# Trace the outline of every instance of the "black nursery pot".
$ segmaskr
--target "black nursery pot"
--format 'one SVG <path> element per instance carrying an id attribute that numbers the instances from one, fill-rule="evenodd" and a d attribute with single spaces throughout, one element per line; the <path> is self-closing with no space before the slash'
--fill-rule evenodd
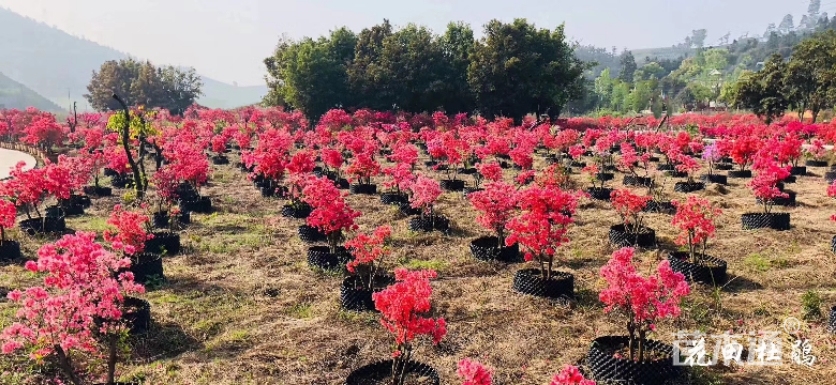
<path id="1" fill-rule="evenodd" d="M 214 165 L 224 165 L 229 164 L 229 160 L 226 156 L 220 155 L 215 155 L 217 156 L 213 156 L 211 160 Z"/>
<path id="2" fill-rule="evenodd" d="M 390 205 L 398 205 L 403 204 L 408 202 L 408 197 L 402 193 L 392 192 L 389 192 L 381 194 L 380 199 L 383 204 Z"/>
<path id="3" fill-rule="evenodd" d="M 476 173 L 477 172 L 476 168 L 475 168 L 469 167 L 471 168 L 459 168 L 458 171 L 460 174 L 467 175 L 471 175 Z"/>
<path id="4" fill-rule="evenodd" d="M 691 259 L 687 252 L 673 252 L 668 255 L 668 260 L 673 271 L 680 272 L 690 281 L 700 282 L 708 284 L 721 285 L 727 281 L 727 265 L 726 261 L 714 257 L 703 255 L 697 255 L 698 264 L 692 263 Z"/>
<path id="5" fill-rule="evenodd" d="M 211 213 L 212 209 L 211 198 L 207 197 L 199 197 L 194 200 L 180 201 L 180 207 L 182 211 L 188 211 L 198 213 Z"/>
<path id="6" fill-rule="evenodd" d="M 104 168 L 103 170 L 103 174 L 106 176 L 110 177 L 117 176 L 118 174 L 115 170 L 108 168 Z"/>
<path id="7" fill-rule="evenodd" d="M 449 220 L 441 215 L 434 215 L 430 216 L 417 216 L 410 219 L 409 228 L 411 231 L 430 232 L 434 230 L 440 231 L 446 233 L 449 229 Z"/>
<path id="8" fill-rule="evenodd" d="M 794 176 L 802 176 L 806 175 L 808 169 L 804 166 L 792 166 L 790 170 L 790 174 Z"/>
<path id="9" fill-rule="evenodd" d="M 727 185 L 728 183 L 727 176 L 723 175 L 709 174 L 705 174 L 707 175 L 702 175 L 700 179 L 705 183 L 714 183 L 723 185 Z"/>
<path id="10" fill-rule="evenodd" d="M 123 313 L 122 317 L 129 329 L 131 335 L 141 335 L 146 333 L 150 328 L 151 315 L 150 312 L 150 303 L 142 299 L 131 297 L 125 297 L 123 304 Z"/>
<path id="11" fill-rule="evenodd" d="M 111 178 L 111 186 L 115 188 L 124 188 L 128 185 L 131 180 L 130 177 L 126 176 L 119 175 L 117 174 L 118 175 L 113 175 Z"/>
<path id="12" fill-rule="evenodd" d="M 774 205 L 783 206 L 796 206 L 796 199 L 797 195 L 795 191 L 785 190 L 787 191 L 781 190 L 789 196 L 785 197 L 779 197 L 774 199 L 773 202 Z M 762 203 L 762 200 L 759 198 L 755 200 L 760 204 Z"/>
<path id="13" fill-rule="evenodd" d="M 399 206 L 399 210 L 403 215 L 407 216 L 420 215 L 421 211 L 418 209 L 412 208 L 410 204 L 408 203 L 404 203 L 400 205 Z"/>
<path id="14" fill-rule="evenodd" d="M 662 171 L 671 171 L 675 170 L 675 169 L 674 165 L 670 164 L 661 164 L 657 166 L 657 170 Z"/>
<path id="15" fill-rule="evenodd" d="M 350 185 L 349 181 L 343 178 L 337 178 L 334 182 L 338 189 L 343 189 L 341 190 L 349 189 Z"/>
<path id="16" fill-rule="evenodd" d="M 629 360 L 629 357 L 618 357 L 614 354 L 623 346 L 629 346 L 629 336 L 605 336 L 594 339 L 587 355 L 587 362 L 596 381 L 608 383 L 640 384 L 645 385 L 660 385 L 668 383 L 680 376 L 683 367 L 673 365 L 673 347 L 669 345 L 653 340 L 645 340 L 645 357 L 652 356 L 654 360 L 646 360 L 641 363 Z"/>
<path id="17" fill-rule="evenodd" d="M 287 204 L 282 207 L 281 214 L 283 217 L 301 219 L 307 218 L 310 214 L 312 210 L 311 206 L 306 203 L 300 203 L 295 205 L 291 204 Z"/>
<path id="18" fill-rule="evenodd" d="M 585 162 L 573 161 L 570 163 L 570 167 L 581 168 L 587 167 Z"/>
<path id="19" fill-rule="evenodd" d="M 836 253 L 836 236 L 834 236 L 831 240 L 831 251 L 834 253 Z"/>
<path id="20" fill-rule="evenodd" d="M 357 311 L 375 311 L 375 306 L 372 297 L 373 292 L 379 292 L 395 282 L 394 276 L 389 275 L 376 275 L 373 282 L 373 290 L 369 290 L 360 280 L 360 277 L 353 275 L 345 278 L 340 288 L 340 293 L 341 305 L 343 309 Z"/>
<path id="21" fill-rule="evenodd" d="M 84 215 L 85 211 L 84 210 L 84 205 L 77 202 L 74 202 L 70 200 L 59 200 L 59 204 L 57 205 L 63 212 L 63 216 L 77 216 Z"/>
<path id="22" fill-rule="evenodd" d="M 715 165 L 714 168 L 718 170 L 725 171 L 732 170 L 734 167 L 734 165 L 730 163 L 719 163 Z"/>
<path id="23" fill-rule="evenodd" d="M 86 195 L 91 196 L 106 197 L 112 195 L 112 189 L 108 187 L 84 186 L 83 191 Z"/>
<path id="24" fill-rule="evenodd" d="M 630 175 L 625 175 L 622 183 L 626 186 L 650 186 L 653 182 L 652 178 L 648 177 L 641 177 Z"/>
<path id="25" fill-rule="evenodd" d="M 17 259 L 21 256 L 20 244 L 15 241 L 7 240 L 0 243 L 0 261 L 11 261 Z"/>
<path id="26" fill-rule="evenodd" d="M 806 166 L 811 167 L 826 167 L 828 166 L 828 162 L 826 161 L 812 160 L 807 160 L 805 163 Z"/>
<path id="27" fill-rule="evenodd" d="M 705 184 L 701 182 L 687 183 L 689 182 L 677 182 L 674 186 L 674 191 L 684 193 L 689 193 L 702 190 L 705 188 Z"/>
<path id="28" fill-rule="evenodd" d="M 36 218 L 23 220 L 18 223 L 21 230 L 30 235 L 50 233 L 59 233 L 66 230 L 66 225 L 64 217 L 46 217 L 42 218 Z"/>
<path id="29" fill-rule="evenodd" d="M 168 228 L 170 219 L 167 212 L 157 212 L 152 214 L 152 218 L 153 228 L 164 229 Z"/>
<path id="30" fill-rule="evenodd" d="M 151 253 L 169 255 L 175 255 L 179 254 L 181 246 L 181 240 L 179 234 L 167 231 L 153 233 L 154 238 L 146 241 L 145 244 L 145 251 Z"/>
<path id="31" fill-rule="evenodd" d="M 683 178 L 688 176 L 686 172 L 676 171 L 677 170 L 673 170 L 669 171 L 666 171 L 665 174 L 671 177 L 676 178 Z"/>
<path id="32" fill-rule="evenodd" d="M 514 277 L 513 286 L 514 290 L 521 293 L 540 297 L 551 298 L 573 297 L 574 281 L 573 275 L 569 273 L 558 271 L 553 271 L 550 280 L 543 279 L 540 269 L 523 269 L 517 271 Z"/>
<path id="33" fill-rule="evenodd" d="M 146 252 L 137 255 L 133 258 L 134 260 L 129 270 L 134 274 L 134 280 L 139 283 L 145 284 L 154 279 L 164 279 L 163 264 L 162 258 L 159 254 L 155 254 Z"/>
<path id="34" fill-rule="evenodd" d="M 609 235 L 609 239 L 612 244 L 621 247 L 635 246 L 641 248 L 653 248 L 656 244 L 655 232 L 653 229 L 646 227 L 641 228 L 638 234 L 633 234 L 626 232 L 624 224 L 610 226 Z"/>
<path id="35" fill-rule="evenodd" d="M 729 178 L 751 178 L 752 176 L 752 171 L 750 170 L 731 170 L 727 173 Z"/>
<path id="36" fill-rule="evenodd" d="M 741 216 L 743 229 L 748 230 L 766 228 L 782 231 L 790 230 L 790 213 L 746 213 Z"/>
<path id="37" fill-rule="evenodd" d="M 667 215 L 674 215 L 676 212 L 676 207 L 669 201 L 648 201 L 643 211 L 648 212 Z"/>
<path id="38" fill-rule="evenodd" d="M 392 372 L 393 360 L 386 360 L 366 365 L 357 369 L 350 373 L 346 380 L 345 385 L 388 385 L 392 383 Z M 440 378 L 436 370 L 425 364 L 411 361 L 406 364 L 406 383 L 410 384 L 414 383 L 424 385 L 440 385 Z M 420 378 L 422 382 L 415 382 Z"/>
<path id="39" fill-rule="evenodd" d="M 828 171 L 824 173 L 824 178 L 828 184 L 832 184 L 835 179 L 836 181 L 836 171 Z"/>
<path id="40" fill-rule="evenodd" d="M 440 185 L 444 190 L 451 191 L 462 191 L 465 186 L 465 182 L 462 180 L 451 180 L 445 179 L 440 181 Z"/>
<path id="41" fill-rule="evenodd" d="M 474 239 L 470 244 L 470 249 L 473 256 L 477 259 L 483 261 L 496 261 L 508 263 L 516 262 L 520 262 L 520 253 L 518 243 L 511 246 L 499 246 L 498 238 L 494 236 L 487 236 Z"/>
<path id="42" fill-rule="evenodd" d="M 310 266 L 326 270 L 340 270 L 344 268 L 346 263 L 350 260 L 350 255 L 344 247 L 340 246 L 336 255 L 331 253 L 328 246 L 313 246 L 308 248 L 307 255 L 307 261 Z"/>
<path id="43" fill-rule="evenodd" d="M 350 187 L 350 193 L 354 194 L 373 195 L 377 193 L 377 185 L 373 184 L 351 184 Z"/>
<path id="44" fill-rule="evenodd" d="M 829 324 L 828 322 L 829 329 L 831 333 L 836 333 L 836 306 L 834 306 L 830 309 Z"/>
<path id="45" fill-rule="evenodd" d="M 590 195 L 592 199 L 603 201 L 610 201 L 611 197 L 612 189 L 608 188 L 590 188 L 585 191 Z"/>
<path id="46" fill-rule="evenodd" d="M 596 175 L 596 179 L 599 181 L 608 181 L 614 179 L 614 175 L 613 173 L 605 172 L 601 172 Z"/>
<path id="47" fill-rule="evenodd" d="M 321 232 L 317 229 L 313 227 L 307 225 L 303 225 L 298 227 L 298 233 L 301 241 L 308 244 L 323 242 L 327 240 L 326 235 Z"/>

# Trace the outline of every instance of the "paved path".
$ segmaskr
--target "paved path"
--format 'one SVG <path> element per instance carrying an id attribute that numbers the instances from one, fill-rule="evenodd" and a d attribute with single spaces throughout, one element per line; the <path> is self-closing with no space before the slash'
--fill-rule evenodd
<path id="1" fill-rule="evenodd" d="M 18 162 L 22 161 L 26 162 L 26 170 L 33 168 L 37 163 L 35 158 L 27 153 L 11 150 L 0 148 L 0 180 L 5 179 L 9 177 L 9 173 L 15 166 Z"/>

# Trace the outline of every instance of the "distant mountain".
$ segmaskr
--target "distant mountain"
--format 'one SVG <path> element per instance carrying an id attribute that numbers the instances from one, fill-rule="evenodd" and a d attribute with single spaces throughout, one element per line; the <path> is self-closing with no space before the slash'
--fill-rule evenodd
<path id="1" fill-rule="evenodd" d="M 86 87 L 94 70 L 98 70 L 104 61 L 128 58 L 128 54 L 72 35 L 32 19 L 20 15 L 6 9 L 0 8 L 0 71 L 10 78 L 26 86 L 37 93 L 59 105 L 69 105 L 71 100 L 78 101 L 80 106 L 84 105 L 83 95 L 87 92 Z M 258 103 L 267 92 L 267 86 L 238 87 L 203 76 L 204 96 L 197 102 L 205 106 L 215 108 L 229 108 Z M 162 66 L 166 63 L 155 63 Z"/>
<path id="2" fill-rule="evenodd" d="M 54 103 L 21 84 L 0 73 L 0 109 L 6 108 L 13 109 L 24 109 L 31 106 L 44 111 L 55 112 L 60 112 L 64 110 Z"/>

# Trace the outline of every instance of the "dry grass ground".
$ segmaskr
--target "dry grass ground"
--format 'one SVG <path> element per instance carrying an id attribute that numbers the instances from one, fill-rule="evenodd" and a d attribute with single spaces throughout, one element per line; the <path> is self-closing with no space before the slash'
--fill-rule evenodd
<path id="1" fill-rule="evenodd" d="M 340 276 L 314 271 L 305 264 L 306 245 L 299 240 L 295 230 L 304 222 L 280 217 L 281 200 L 263 198 L 242 173 L 230 166 L 215 166 L 212 185 L 201 191 L 212 198 L 217 213 L 193 216 L 194 224 L 182 232 L 183 254 L 165 258 L 166 280 L 145 295 L 152 305 L 153 329 L 149 337 L 137 341 L 134 357 L 119 367 L 123 380 L 137 380 L 147 384 L 289 384 L 340 384 L 352 369 L 389 356 L 392 341 L 373 315 L 340 311 L 339 299 Z M 358 221 L 363 231 L 385 224 L 393 225 L 393 255 L 386 263 L 387 267 L 435 268 L 441 277 L 433 283 L 435 312 L 448 320 L 449 334 L 437 348 L 421 342 L 415 357 L 439 370 L 443 384 L 456 384 L 455 365 L 462 357 L 474 357 L 495 369 L 495 384 L 546 384 L 563 365 L 582 361 L 591 341 L 599 335 L 624 335 L 623 320 L 603 314 L 597 295 L 603 284 L 597 273 L 613 250 L 607 241 L 607 230 L 617 219 L 609 203 L 587 203 L 577 215 L 577 225 L 571 230 L 571 243 L 560 251 L 559 269 L 574 273 L 578 302 L 569 306 L 515 293 L 510 287 L 514 272 L 522 266 L 481 263 L 470 256 L 468 241 L 486 232 L 475 223 L 475 212 L 459 193 L 444 193 L 437 209 L 452 219 L 452 235 L 412 233 L 407 228 L 408 220 L 392 207 L 381 204 L 377 196 L 348 196 L 348 203 L 365 214 Z M 671 343 L 675 330 L 701 330 L 705 332 L 779 330 L 784 317 L 802 318 L 801 296 L 813 290 L 822 296 L 824 319 L 810 321 L 808 333 L 818 360 L 812 369 L 789 365 L 789 347 L 784 345 L 784 364 L 776 367 L 713 368 L 694 370 L 692 382 L 698 384 L 826 384 L 836 379 L 836 337 L 824 330 L 828 311 L 836 302 L 836 264 L 828 246 L 836 228 L 829 219 L 836 207 L 826 195 L 821 169 L 812 169 L 813 174 L 788 187 L 798 193 L 799 206 L 791 209 L 793 229 L 787 232 L 741 230 L 740 213 L 759 210 L 744 181 L 734 180 L 726 190 L 713 187 L 698 193 L 717 203 L 725 210 L 709 254 L 727 260 L 732 280 L 720 293 L 699 285 L 686 300 L 681 320 L 660 324 L 654 338 Z M 68 228 L 102 231 L 105 217 L 118 198 L 96 200 L 86 216 L 68 220 Z M 38 280 L 16 264 L 0 269 L 0 287 L 19 289 Z M 660 243 L 672 248 L 675 235 L 668 215 L 647 215 L 647 224 L 656 230 Z M 642 269 L 650 272 L 663 254 L 647 251 L 640 254 Z M 13 312 L 12 305 L 0 302 L 0 326 L 7 325 Z M 29 257 L 45 239 L 23 239 Z M 672 192 L 672 181 L 667 188 L 669 198 L 680 199 L 686 195 Z"/>

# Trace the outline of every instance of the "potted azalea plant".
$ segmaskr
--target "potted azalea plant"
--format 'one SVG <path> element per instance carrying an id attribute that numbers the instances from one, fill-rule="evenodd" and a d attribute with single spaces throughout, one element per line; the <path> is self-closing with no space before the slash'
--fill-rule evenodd
<path id="1" fill-rule="evenodd" d="M 340 189 L 349 189 L 349 183 L 341 174 L 341 169 L 344 163 L 344 158 L 341 151 L 331 148 L 323 148 L 320 152 L 320 157 L 324 168 L 323 171 L 323 175 L 334 182 L 338 187 Z"/>
<path id="2" fill-rule="evenodd" d="M 32 366 L 57 369 L 55 377 L 49 378 L 39 370 L 32 370 L 23 374 L 28 377 L 26 383 L 46 383 L 54 380 L 71 385 L 128 385 L 116 381 L 116 368 L 121 342 L 128 333 L 146 327 L 150 319 L 147 302 L 128 296 L 144 292 L 144 287 L 134 282 L 132 273 L 125 271 L 130 264 L 129 258 L 120 258 L 95 242 L 96 233 L 79 232 L 73 235 L 67 235 L 55 242 L 42 246 L 38 252 L 38 261 L 28 261 L 26 268 L 31 272 L 45 274 L 42 286 L 9 292 L 8 299 L 22 307 L 16 314 L 14 323 L 6 327 L 0 334 L 2 354 L 29 357 Z M 134 306 L 133 301 L 139 301 L 144 306 Z M 95 356 L 106 357 L 104 364 Z"/>
<path id="3" fill-rule="evenodd" d="M 695 179 L 695 175 L 701 168 L 699 163 L 692 156 L 680 153 L 677 157 L 675 164 L 675 170 L 685 174 L 687 178 L 685 182 L 676 182 L 674 185 L 674 191 L 678 192 L 687 193 L 703 190 L 705 188 L 705 184 L 701 182 L 697 182 Z"/>
<path id="4" fill-rule="evenodd" d="M 613 189 L 605 187 L 606 183 L 605 179 L 597 178 L 600 173 L 600 167 L 596 164 L 591 164 L 583 168 L 582 172 L 587 176 L 592 187 L 587 189 L 586 192 L 594 199 L 602 201 L 610 201 Z"/>
<path id="5" fill-rule="evenodd" d="M 567 235 L 570 225 L 574 222 L 572 217 L 577 207 L 578 199 L 576 195 L 562 190 L 555 186 L 546 186 L 532 185 L 518 193 L 517 199 L 521 213 L 511 219 L 506 225 L 509 234 L 505 239 L 506 246 L 519 245 L 526 261 L 536 261 L 540 268 L 519 270 L 515 275 L 513 286 L 516 291 L 526 294 L 551 298 L 572 297 L 574 289 L 574 278 L 571 273 L 553 270 L 557 249 L 568 241 Z"/>
<path id="6" fill-rule="evenodd" d="M 437 276 L 436 271 L 409 271 L 405 269 L 395 269 L 396 283 L 383 290 L 372 295 L 376 310 L 381 314 L 380 322 L 395 338 L 395 349 L 390 360 L 373 363 L 359 368 L 350 373 L 346 380 L 346 385 L 360 385 L 374 383 L 392 385 L 402 385 L 414 383 L 420 379 L 428 385 L 440 385 L 440 380 L 437 371 L 428 365 L 415 361 L 413 356 L 416 339 L 423 336 L 431 338 L 433 344 L 438 344 L 447 333 L 446 323 L 443 318 L 433 318 L 429 315 L 432 309 L 431 299 L 432 291 L 430 280 Z"/>
<path id="7" fill-rule="evenodd" d="M 390 176 L 391 179 L 386 181 L 383 185 L 388 191 L 381 194 L 381 202 L 390 205 L 401 205 L 407 203 L 409 198 L 407 192 L 410 185 L 414 182 L 416 177 L 412 170 L 412 166 L 406 163 L 398 163 L 383 170 L 383 174 Z"/>
<path id="8" fill-rule="evenodd" d="M 747 169 L 753 162 L 755 157 L 762 145 L 762 140 L 756 137 L 747 135 L 743 135 L 734 139 L 734 140 L 730 145 L 729 153 L 734 163 L 739 166 L 739 170 L 730 170 L 727 175 L 732 178 L 752 178 L 752 171 Z"/>
<path id="9" fill-rule="evenodd" d="M 67 174 L 58 169 L 51 163 L 42 168 L 36 168 L 24 171 L 25 164 L 20 161 L 10 173 L 11 178 L 4 182 L 0 188 L 0 194 L 15 204 L 16 207 L 22 208 L 27 218 L 19 222 L 19 226 L 22 230 L 30 235 L 48 233 L 60 233 L 67 229 L 62 209 L 49 209 L 42 213 L 40 208 L 46 198 L 51 196 L 61 199 L 68 199 L 69 194 Z"/>
<path id="10" fill-rule="evenodd" d="M 449 220 L 445 217 L 434 212 L 434 207 L 437 200 L 442 193 L 440 184 L 434 179 L 419 175 L 416 179 L 410 186 L 411 195 L 410 198 L 410 207 L 419 210 L 420 214 L 410 220 L 409 226 L 410 230 L 428 232 L 435 230 L 446 232 L 449 228 Z"/>
<path id="11" fill-rule="evenodd" d="M 830 153 L 825 146 L 825 141 L 821 139 L 814 139 L 805 150 L 804 153 L 806 160 L 805 165 L 809 167 L 827 167 L 829 163 Z"/>
<path id="12" fill-rule="evenodd" d="M 229 160 L 226 154 L 228 151 L 228 145 L 230 138 L 225 131 L 224 133 L 213 135 L 210 142 L 211 149 L 214 154 L 211 159 L 213 164 L 218 165 L 222 165 L 229 164 Z"/>
<path id="13" fill-rule="evenodd" d="M 361 233 L 344 243 L 346 247 L 354 258 L 346 264 L 347 271 L 351 274 L 344 279 L 340 290 L 342 308 L 350 310 L 363 311 L 374 310 L 374 303 L 372 299 L 372 294 L 380 291 L 394 282 L 394 278 L 381 267 L 382 260 L 390 254 L 390 250 L 384 244 L 391 234 L 391 226 L 379 226 L 371 234 Z"/>
<path id="14" fill-rule="evenodd" d="M 308 248 L 308 262 L 311 266 L 326 270 L 338 269 L 346 264 L 351 256 L 341 244 L 345 238 L 345 232 L 351 230 L 357 230 L 355 220 L 361 214 L 347 205 L 339 190 L 327 178 L 314 178 L 305 188 L 305 200 L 314 208 L 306 219 L 307 225 L 317 230 L 326 237 L 327 246 L 312 246 Z"/>
<path id="15" fill-rule="evenodd" d="M 17 241 L 7 239 L 7 230 L 14 226 L 17 214 L 17 209 L 13 203 L 5 199 L 0 199 L 0 261 L 8 261 L 16 259 L 21 256 L 20 245 Z"/>
<path id="16" fill-rule="evenodd" d="M 621 144 L 621 156 L 618 162 L 618 169 L 625 174 L 623 181 L 624 186 L 648 186 L 652 184 L 653 180 L 648 174 L 650 167 L 650 153 L 643 153 L 640 157 L 637 153 L 635 149 L 630 143 L 625 142 Z M 636 170 L 639 169 L 644 170 L 644 176 L 639 176 Z"/>
<path id="17" fill-rule="evenodd" d="M 654 246 L 656 243 L 655 231 L 643 225 L 643 213 L 648 201 L 652 198 L 645 196 L 637 195 L 626 189 L 619 189 L 612 192 L 611 200 L 613 207 L 621 219 L 621 223 L 610 227 L 609 235 L 609 239 L 612 244 L 618 246 L 635 246 L 646 248 Z"/>
<path id="18" fill-rule="evenodd" d="M 506 225 L 512 216 L 517 206 L 517 190 L 515 186 L 502 182 L 490 182 L 485 185 L 485 189 L 481 191 L 470 193 L 468 199 L 474 208 L 481 213 L 476 219 L 477 223 L 489 230 L 494 232 L 495 236 L 487 236 L 474 239 L 470 244 L 470 249 L 475 258 L 485 261 L 494 261 L 513 262 L 519 257 L 519 248 L 517 243 L 507 247 L 505 243 L 506 233 Z"/>
<path id="19" fill-rule="evenodd" d="M 608 285 L 598 296 L 605 306 L 605 313 L 617 313 L 626 318 L 627 336 L 601 336 L 592 341 L 587 357 L 595 379 L 600 381 L 645 384 L 662 384 L 674 379 L 679 375 L 681 366 L 675 366 L 673 360 L 673 347 L 660 342 L 648 339 L 648 334 L 654 331 L 660 320 L 667 318 L 676 318 L 681 314 L 680 304 L 683 297 L 689 294 L 690 289 L 683 275 L 672 270 L 668 260 L 660 261 L 655 276 L 644 276 L 637 270 L 633 261 L 634 248 L 622 248 L 615 251 L 607 264 L 601 268 L 600 273 Z"/>
<path id="20" fill-rule="evenodd" d="M 372 183 L 372 178 L 380 173 L 380 164 L 374 158 L 375 151 L 373 146 L 367 146 L 372 149 L 355 152 L 346 170 L 354 183 L 349 187 L 352 194 L 361 194 L 372 195 L 377 193 L 377 185 Z"/>
<path id="21" fill-rule="evenodd" d="M 701 181 L 709 183 L 715 183 L 723 185 L 727 185 L 727 176 L 716 174 L 714 172 L 723 157 L 717 143 L 715 142 L 708 145 L 703 149 L 702 158 L 708 167 L 708 173 L 701 176 Z"/>
<path id="22" fill-rule="evenodd" d="M 126 211 L 119 205 L 115 205 L 106 223 L 113 228 L 104 231 L 104 240 L 110 243 L 112 249 L 123 253 L 126 257 L 131 259 L 130 270 L 137 282 L 146 283 L 152 280 L 164 279 L 163 262 L 160 254 L 147 249 L 147 244 L 155 238 L 150 228 L 150 217 L 138 211 Z"/>
<path id="23" fill-rule="evenodd" d="M 759 171 L 755 178 L 752 179 L 748 185 L 753 192 L 763 210 L 761 213 L 744 213 L 741 218 L 744 229 L 750 229 L 769 228 L 781 231 L 790 229 L 790 213 L 777 213 L 772 211 L 774 205 L 782 200 L 789 200 L 790 194 L 782 191 L 779 185 L 781 181 L 789 175 L 787 168 L 781 167 L 773 162 L 769 165 L 762 167 Z"/>
<path id="24" fill-rule="evenodd" d="M 469 151 L 467 142 L 458 138 L 451 132 L 446 132 L 442 137 L 442 142 L 443 156 L 441 157 L 438 169 L 445 171 L 445 177 L 440 183 L 441 188 L 448 191 L 462 191 L 465 186 L 464 180 L 458 180 L 458 174 L 464 164 L 464 157 Z"/>
<path id="25" fill-rule="evenodd" d="M 672 220 L 672 225 L 681 231 L 675 241 L 678 246 L 687 246 L 687 252 L 671 252 L 668 257 L 672 269 L 683 274 L 688 280 L 715 285 L 723 285 L 727 279 L 727 265 L 726 261 L 710 256 L 706 252 L 708 240 L 715 235 L 716 229 L 715 220 L 723 212 L 706 199 L 693 196 L 689 196 L 685 201 L 674 201 L 677 211 Z"/>

